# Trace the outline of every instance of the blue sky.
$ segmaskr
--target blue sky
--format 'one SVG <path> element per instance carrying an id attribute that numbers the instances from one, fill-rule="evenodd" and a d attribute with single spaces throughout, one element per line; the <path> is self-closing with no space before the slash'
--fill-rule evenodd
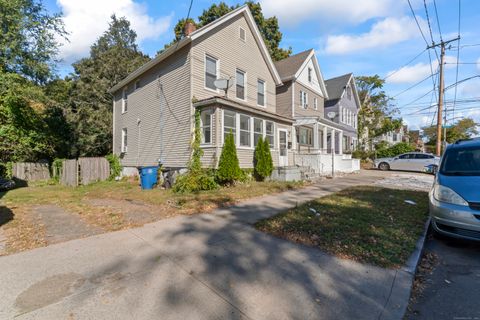
<path id="1" fill-rule="evenodd" d="M 412 129 L 432 124 L 435 107 L 428 108 L 431 101 L 437 101 L 430 92 L 433 88 L 432 79 L 427 79 L 419 85 L 402 93 L 431 74 L 429 55 L 426 51 L 410 64 L 402 69 L 403 65 L 423 51 L 426 45 L 414 20 L 406 0 L 260 0 L 266 16 L 277 15 L 283 35 L 282 47 L 292 47 L 294 53 L 312 48 L 316 50 L 323 74 L 326 79 L 350 72 L 356 75 L 379 75 L 383 78 L 396 71 L 396 73 L 387 78 L 385 89 L 390 96 L 395 96 L 395 103 L 400 110 L 399 114 Z M 53 12 L 63 12 L 66 27 L 71 41 L 63 46 L 60 53 L 63 62 L 59 67 L 59 72 L 63 75 L 71 71 L 71 63 L 88 54 L 88 48 L 107 27 L 109 17 L 112 13 L 128 17 L 137 33 L 141 50 L 152 56 L 173 38 L 173 27 L 177 20 L 186 16 L 190 0 L 169 1 L 147 0 L 143 1 L 131 0 L 45 0 L 46 7 Z M 460 63 L 458 73 L 459 80 L 480 74 L 480 46 L 467 46 L 480 43 L 480 30 L 477 25 L 480 20 L 480 0 L 461 0 Z M 442 38 L 446 40 L 458 36 L 458 0 L 426 0 L 434 41 L 440 41 L 440 34 L 435 13 L 436 4 Z M 448 111 L 447 117 L 451 123 L 452 118 L 470 116 L 480 123 L 480 101 L 472 103 L 465 100 L 480 99 L 480 78 L 475 78 L 458 85 L 455 113 Z M 451 48 L 447 53 L 445 69 L 445 86 L 455 83 L 456 74 L 457 48 Z M 423 0 L 410 0 L 426 39 L 431 42 L 430 34 Z M 195 18 L 206 8 L 216 1 L 194 0 L 191 15 Z M 446 90 L 446 101 L 453 101 L 455 89 Z M 430 50 L 434 72 L 438 65 L 434 51 Z M 414 103 L 408 104 L 422 95 L 426 95 Z M 233 1 L 225 1 L 229 4 L 240 3 Z M 458 47 L 455 41 L 451 46 Z"/>

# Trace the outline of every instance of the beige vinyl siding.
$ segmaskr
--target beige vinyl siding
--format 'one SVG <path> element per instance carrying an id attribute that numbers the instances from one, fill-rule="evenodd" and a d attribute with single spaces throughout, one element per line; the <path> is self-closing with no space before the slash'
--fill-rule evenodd
<path id="1" fill-rule="evenodd" d="M 276 99 L 277 113 L 285 116 L 292 117 L 292 91 L 293 89 L 292 82 L 290 81 L 285 83 L 281 86 L 276 87 Z"/>
<path id="2" fill-rule="evenodd" d="M 273 77 L 270 72 L 252 33 L 243 15 L 240 15 L 235 18 L 194 41 L 192 45 L 192 93 L 194 97 L 200 100 L 215 96 L 223 96 L 225 92 L 221 91 L 215 92 L 211 90 L 205 89 L 205 53 L 217 59 L 218 59 L 219 77 L 224 78 L 232 77 L 231 87 L 228 92 L 228 98 L 248 104 L 251 106 L 274 113 L 276 112 L 275 84 Z M 242 100 L 238 100 L 235 96 L 235 76 L 236 68 L 246 72 L 246 101 Z M 265 81 L 265 89 L 266 107 L 257 106 L 257 79 Z M 239 37 L 239 29 L 241 26 L 246 32 L 246 42 L 242 41 Z"/>
<path id="3" fill-rule="evenodd" d="M 128 128 L 128 152 L 122 157 L 121 162 L 123 166 L 138 166 L 157 165 L 159 159 L 163 158 L 163 164 L 167 167 L 185 167 L 190 155 L 190 144 L 192 128 L 192 117 L 190 75 L 190 60 L 189 47 L 187 46 L 128 84 L 128 112 L 121 114 L 121 89 L 114 94 L 115 98 L 115 148 L 114 152 L 120 155 L 121 141 L 121 128 Z M 133 86 L 136 81 L 140 81 L 141 88 L 133 92 Z M 140 131 L 136 120 L 140 119 Z"/>
<path id="4" fill-rule="evenodd" d="M 294 99 L 295 117 L 305 117 L 307 116 L 324 117 L 324 98 L 319 95 L 310 89 L 304 86 L 300 82 L 295 82 L 294 87 Z M 304 109 L 300 104 L 300 91 L 307 92 L 308 98 L 308 108 Z M 314 97 L 317 97 L 317 102 L 318 110 L 314 110 Z"/>

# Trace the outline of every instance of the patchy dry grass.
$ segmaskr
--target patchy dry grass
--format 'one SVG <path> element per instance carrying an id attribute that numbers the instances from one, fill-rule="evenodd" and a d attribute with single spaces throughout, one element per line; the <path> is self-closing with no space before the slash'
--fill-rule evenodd
<path id="1" fill-rule="evenodd" d="M 12 220 L 8 219 L 0 224 L 7 238 L 7 254 L 46 245 L 43 227 L 34 220 L 32 214 L 32 208 L 38 205 L 56 205 L 61 207 L 70 214 L 77 214 L 87 223 L 101 228 L 106 231 L 112 231 L 142 225 L 142 221 L 134 221 L 126 219 L 124 209 L 117 204 L 124 204 L 127 209 L 129 204 L 133 204 L 131 210 L 135 210 L 135 204 L 148 208 L 152 215 L 151 221 L 158 220 L 178 215 L 187 215 L 199 213 L 207 213 L 217 208 L 232 205 L 243 199 L 299 188 L 305 185 L 300 182 L 252 182 L 212 191 L 201 192 L 194 194 L 176 194 L 169 190 L 156 189 L 152 190 L 141 190 L 137 181 L 122 181 L 118 182 L 101 182 L 76 188 L 41 184 L 0 193 L 0 217 L 14 214 Z M 93 205 L 91 200 L 100 200 L 106 203 L 110 202 L 116 205 L 109 206 Z"/>
<path id="2" fill-rule="evenodd" d="M 414 249 L 416 243 L 423 230 L 428 214 L 428 200 L 426 192 L 400 190 L 363 186 L 350 188 L 308 203 L 271 218 L 260 221 L 255 225 L 258 229 L 292 241 L 317 247 L 331 254 L 350 259 L 383 267 L 394 268 L 404 264 Z M 417 205 L 405 203 L 405 200 L 413 200 Z M 315 210 L 318 214 L 311 212 Z"/>

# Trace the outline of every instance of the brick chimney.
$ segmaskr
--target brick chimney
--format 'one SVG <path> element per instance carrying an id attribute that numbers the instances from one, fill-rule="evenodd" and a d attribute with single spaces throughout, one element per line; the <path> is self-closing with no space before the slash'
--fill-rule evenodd
<path id="1" fill-rule="evenodd" d="M 196 28 L 195 24 L 191 21 L 187 21 L 184 26 L 184 36 L 188 36 L 196 30 Z"/>

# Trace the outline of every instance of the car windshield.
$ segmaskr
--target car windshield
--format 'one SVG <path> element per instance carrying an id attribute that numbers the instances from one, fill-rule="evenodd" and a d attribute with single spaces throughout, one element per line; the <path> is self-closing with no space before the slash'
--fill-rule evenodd
<path id="1" fill-rule="evenodd" d="M 444 157 L 440 171 L 441 174 L 448 175 L 459 175 L 480 176 L 480 145 L 475 147 L 459 148 L 455 148 L 447 150 Z"/>

